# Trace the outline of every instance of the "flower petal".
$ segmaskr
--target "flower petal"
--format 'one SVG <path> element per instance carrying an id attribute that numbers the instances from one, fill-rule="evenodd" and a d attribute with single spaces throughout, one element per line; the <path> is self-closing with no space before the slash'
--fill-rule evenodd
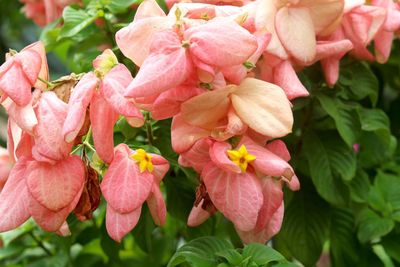
<path id="1" fill-rule="evenodd" d="M 143 116 L 139 109 L 136 106 L 134 102 L 129 100 L 124 97 L 124 93 L 125 89 L 133 79 L 131 74 L 129 70 L 122 64 L 118 64 L 104 77 L 101 88 L 102 94 L 105 99 L 112 107 L 117 113 L 130 118 L 131 122 L 136 118 L 136 123 L 135 127 L 141 127 L 144 122 Z"/>
<path id="2" fill-rule="evenodd" d="M 114 126 L 118 119 L 118 115 L 112 108 L 108 103 L 99 93 L 95 93 L 94 97 L 91 103 L 90 114 L 91 127 L 92 127 L 94 145 L 99 156 L 103 161 L 107 163 L 111 163 L 114 155 L 114 131 L 113 133 Z"/>
<path id="3" fill-rule="evenodd" d="M 246 78 L 232 95 L 231 98 L 232 104 L 237 114 L 249 127 L 262 134 L 270 137 L 275 138 L 284 136 L 291 132 L 293 121 L 293 117 L 289 101 L 281 88 L 273 84 L 251 78 Z"/>
<path id="4" fill-rule="evenodd" d="M 201 128 L 188 124 L 182 117 L 180 114 L 173 118 L 172 122 L 171 131 L 171 137 L 172 147 L 176 153 L 182 153 L 188 150 L 198 140 L 202 138 L 206 137 L 210 135 L 210 131 L 205 130 Z"/>
<path id="5" fill-rule="evenodd" d="M 190 42 L 190 53 L 194 55 L 203 62 L 212 66 L 223 67 L 241 64 L 245 62 L 256 50 L 258 46 L 257 39 L 246 30 L 230 19 L 224 19 L 223 18 L 211 20 L 210 22 L 193 27 L 185 31 L 184 38 Z"/>
<path id="6" fill-rule="evenodd" d="M 21 52 L 28 50 L 37 52 L 39 55 L 41 59 L 41 63 L 40 70 L 38 74 L 38 77 L 45 81 L 48 81 L 49 77 L 49 73 L 47 61 L 45 48 L 43 42 L 39 41 L 38 41 L 24 48 Z M 35 82 L 34 87 L 44 91 L 47 89 L 47 84 L 43 82 L 38 79 L 36 80 L 36 84 Z M 32 60 L 28 60 L 30 65 L 31 63 L 32 65 Z M 26 67 L 29 69 L 29 66 Z"/>
<path id="7" fill-rule="evenodd" d="M 227 116 L 230 104 L 229 95 L 233 88 L 228 87 L 224 89 L 220 89 L 208 92 L 202 94 L 192 98 L 181 105 L 181 115 L 184 120 L 189 124 L 211 130 L 215 127 L 219 120 Z"/>
<path id="8" fill-rule="evenodd" d="M 291 166 L 283 159 L 278 156 L 267 149 L 257 144 L 248 137 L 244 136 L 241 141 L 239 145 L 244 144 L 246 147 L 249 154 L 256 156 L 256 160 L 250 163 L 257 171 L 267 176 L 279 177 L 283 176 L 289 179 L 295 174 Z"/>
<path id="9" fill-rule="evenodd" d="M 179 113 L 181 108 L 181 104 L 191 98 L 204 92 L 200 89 L 192 86 L 179 86 L 161 93 L 154 103 L 151 111 L 152 113 L 152 117 L 157 120 L 161 120 L 173 117 L 174 116 Z"/>
<path id="10" fill-rule="evenodd" d="M 74 88 L 71 95 L 68 105 L 68 113 L 65 121 L 63 127 L 62 133 L 66 142 L 72 142 L 76 138 L 80 131 L 84 123 L 86 114 L 86 110 L 92 98 L 99 81 L 93 72 L 88 72 L 90 73 L 85 74 L 82 78 Z"/>
<path id="11" fill-rule="evenodd" d="M 309 93 L 299 79 L 293 67 L 289 61 L 284 61 L 274 68 L 274 83 L 282 88 L 285 92 L 289 100 L 299 97 L 304 97 L 309 95 Z"/>
<path id="12" fill-rule="evenodd" d="M 52 211 L 58 211 L 66 207 L 71 203 L 83 186 L 85 178 L 85 169 L 82 160 L 77 156 L 72 156 L 64 160 L 58 162 L 54 165 L 32 161 L 28 166 L 27 185 L 31 195 L 44 207 Z"/>
<path id="13" fill-rule="evenodd" d="M 40 204 L 34 197 L 30 196 L 29 206 L 29 210 L 33 218 L 38 225 L 46 231 L 53 232 L 58 232 L 65 222 L 69 214 L 74 210 L 79 200 L 83 189 L 83 185 L 78 193 L 70 204 L 62 209 L 56 212 L 48 209 Z"/>
<path id="14" fill-rule="evenodd" d="M 55 161 L 63 159 L 67 157 L 71 151 L 73 143 L 65 143 L 62 133 L 62 129 L 67 115 L 68 105 L 59 99 L 54 92 L 44 92 L 41 96 L 37 109 L 36 114 L 38 120 L 38 124 L 35 128 L 35 132 L 34 137 L 35 141 L 35 145 L 33 149 L 33 155 L 38 160 L 44 160 L 45 157 L 50 161 Z"/>
<path id="15" fill-rule="evenodd" d="M 243 231 L 248 231 L 254 228 L 256 224 L 258 213 L 262 206 L 263 200 L 260 181 L 254 174 L 248 171 L 242 174 L 236 174 L 222 171 L 213 163 L 209 163 L 204 169 L 201 175 L 211 199 L 216 208 L 224 214 L 224 216 L 233 222 L 237 228 Z"/>
<path id="16" fill-rule="evenodd" d="M 106 228 L 109 235 L 112 239 L 118 242 L 121 242 L 122 238 L 134 228 L 138 222 L 140 217 L 141 211 L 141 205 L 135 210 L 129 213 L 119 213 L 115 210 L 109 205 L 107 205 L 106 218 Z"/>
<path id="17" fill-rule="evenodd" d="M 215 142 L 210 149 L 209 152 L 211 159 L 214 163 L 217 166 L 223 170 L 227 172 L 241 173 L 242 172 L 239 166 L 234 163 L 228 158 L 227 151 L 228 150 L 232 149 L 232 147 L 229 143 L 225 142 Z"/>
<path id="18" fill-rule="evenodd" d="M 151 193 L 147 199 L 147 204 L 148 206 L 153 219 L 156 225 L 160 226 L 165 224 L 167 210 L 166 212 L 166 205 L 161 192 L 159 186 L 154 183 L 152 187 Z"/>
<path id="19" fill-rule="evenodd" d="M 204 138 L 199 140 L 190 148 L 190 149 L 180 154 L 179 160 L 179 164 L 186 167 L 191 167 L 195 169 L 200 174 L 206 164 L 210 162 L 210 154 L 209 152 L 213 142 L 208 138 Z"/>
<path id="20" fill-rule="evenodd" d="M 259 231 L 263 229 L 267 226 L 274 215 L 283 202 L 283 198 L 282 183 L 273 178 L 267 177 L 262 179 L 262 189 L 264 202 L 262 207 L 259 213 L 255 230 L 259 230 Z"/>
<path id="21" fill-rule="evenodd" d="M 0 194 L 0 210 L 2 218 L 0 221 L 0 232 L 8 231 L 16 228 L 26 221 L 30 216 L 28 208 L 29 198 L 29 193 L 25 181 L 25 177 L 27 173 L 26 169 L 27 163 L 27 158 L 21 158 L 16 164 L 12 170 L 4 187 Z"/>
<path id="22" fill-rule="evenodd" d="M 191 227 L 195 227 L 198 226 L 207 220 L 211 215 L 210 213 L 202 208 L 202 206 L 204 202 L 204 200 L 201 200 L 197 207 L 195 205 L 192 209 L 189 215 L 187 224 Z"/>
<path id="23" fill-rule="evenodd" d="M 254 243 L 259 243 L 264 244 L 280 231 L 283 220 L 284 210 L 284 205 L 282 202 L 282 204 L 279 208 L 274 214 L 272 218 L 266 227 L 261 231 L 254 230 L 246 232 L 238 230 L 237 228 L 237 231 L 240 237 L 245 244 Z"/>
<path id="24" fill-rule="evenodd" d="M 11 118 L 17 123 L 19 127 L 25 131 L 30 132 L 28 133 L 33 134 L 34 129 L 38 122 L 36 115 L 32 106 L 32 102 L 24 106 L 18 106 L 15 102 L 11 102 L 9 106 L 7 108 L 7 112 L 10 118 Z"/>
<path id="25" fill-rule="evenodd" d="M 109 206 L 111 205 L 114 210 L 119 213 L 129 213 L 139 208 L 145 201 L 148 197 L 150 193 L 154 179 L 152 174 L 146 171 L 146 172 L 141 173 L 137 164 L 134 160 L 130 158 L 130 149 L 125 145 L 120 145 L 121 149 L 116 149 L 114 158 L 101 184 L 101 189 L 104 196 L 107 201 Z"/>
<path id="26" fill-rule="evenodd" d="M 154 34 L 160 31 L 170 28 L 174 23 L 165 17 L 148 17 L 150 18 L 140 19 L 133 22 L 126 27 L 123 28 L 116 33 L 116 40 L 117 44 L 121 51 L 125 56 L 133 61 L 136 65 L 141 66 L 145 60 L 148 56 L 150 51 L 150 46 L 153 39 Z"/>
<path id="27" fill-rule="evenodd" d="M 308 9 L 300 7 L 283 7 L 278 11 L 276 15 L 275 28 L 280 39 L 283 45 L 293 57 L 302 62 L 309 62 L 316 56 L 316 44 L 315 33 L 312 19 Z"/>
<path id="28" fill-rule="evenodd" d="M 0 90 L 7 94 L 17 105 L 22 106 L 29 104 L 31 97 L 31 88 L 33 84 L 26 76 L 22 69 L 21 65 L 13 58 L 11 58 L 11 64 L 9 68 L 4 72 L 0 74 Z"/>
<path id="29" fill-rule="evenodd" d="M 183 83 L 188 77 L 192 69 L 192 64 L 187 49 L 183 48 L 180 40 L 177 34 L 172 31 L 165 31 L 154 34 L 149 56 L 146 58 L 133 81 L 128 87 L 125 96 L 132 97 L 142 97 L 154 95 L 175 87 Z"/>

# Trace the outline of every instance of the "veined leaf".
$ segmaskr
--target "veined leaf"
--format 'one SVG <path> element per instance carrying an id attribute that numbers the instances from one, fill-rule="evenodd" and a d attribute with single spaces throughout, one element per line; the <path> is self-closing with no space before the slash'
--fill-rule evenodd
<path id="1" fill-rule="evenodd" d="M 111 2 L 105 6 L 111 12 L 115 14 L 122 13 L 123 13 L 129 10 L 127 9 L 134 4 L 140 3 L 142 1 L 136 0 L 111 0 Z"/>
<path id="2" fill-rule="evenodd" d="M 334 120 L 337 127 L 338 132 L 349 147 L 353 146 L 357 141 L 359 133 L 360 125 L 359 119 L 355 110 L 351 107 L 345 104 L 335 97 L 335 98 L 322 94 L 318 94 L 317 96 L 323 108 Z"/>
<path id="3" fill-rule="evenodd" d="M 358 224 L 358 239 L 364 243 L 383 236 L 387 234 L 394 228 L 395 224 L 393 220 L 389 218 L 385 218 L 381 217 L 369 208 L 363 208 L 358 215 L 356 220 Z"/>
<path id="4" fill-rule="evenodd" d="M 334 134 L 317 134 L 310 132 L 304 137 L 304 152 L 308 160 L 311 177 L 318 192 L 322 197 L 331 203 L 338 204 L 343 204 L 348 201 L 349 191 L 343 181 L 349 181 L 355 176 L 356 170 L 356 159 L 354 151 L 345 145 L 343 141 Z"/>
<path id="5" fill-rule="evenodd" d="M 302 189 L 294 194 L 293 200 L 290 202 L 285 211 L 285 216 L 281 231 L 278 235 L 293 256 L 306 266 L 313 266 L 318 260 L 321 254 L 324 242 L 327 237 L 329 228 L 329 207 L 325 201 L 319 197 L 317 193 L 313 190 L 311 185 L 307 184 L 307 180 L 302 180 Z"/>
<path id="6" fill-rule="evenodd" d="M 67 37 L 71 37 L 78 33 L 87 27 L 94 22 L 97 18 L 97 14 L 91 15 L 86 12 L 83 10 L 78 10 L 73 8 L 73 7 L 68 6 L 64 9 L 63 14 L 64 25 L 61 29 L 58 39 L 67 38 Z"/>
<path id="7" fill-rule="evenodd" d="M 250 244 L 243 249 L 243 258 L 250 257 L 258 266 L 270 264 L 268 263 L 273 262 L 278 261 L 276 262 L 286 261 L 284 257 L 278 252 L 272 248 L 266 245 L 260 244 Z"/>
<path id="8" fill-rule="evenodd" d="M 332 262 L 333 266 L 353 266 L 358 260 L 358 250 L 359 248 L 354 229 L 355 229 L 355 224 L 354 217 L 351 210 L 341 209 L 333 209 L 331 214 L 330 235 L 330 250 L 332 258 Z"/>
<path id="9" fill-rule="evenodd" d="M 175 255 L 171 259 L 167 267 L 172 267 L 177 266 L 182 263 L 187 262 L 190 266 L 195 267 L 214 267 L 218 265 L 216 253 L 234 248 L 229 242 L 224 240 L 212 237 L 202 237 L 197 239 L 193 240 L 179 248 Z"/>

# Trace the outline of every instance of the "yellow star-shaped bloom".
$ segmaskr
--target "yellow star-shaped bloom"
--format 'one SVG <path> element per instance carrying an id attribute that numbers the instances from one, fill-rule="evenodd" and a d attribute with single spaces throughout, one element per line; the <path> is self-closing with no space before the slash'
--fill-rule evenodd
<path id="1" fill-rule="evenodd" d="M 152 162 L 152 156 L 146 153 L 145 150 L 141 149 L 137 149 L 135 154 L 131 155 L 131 158 L 135 160 L 139 165 L 140 172 L 142 173 L 146 170 L 148 170 L 150 172 L 152 172 L 154 170 L 154 166 Z"/>
<path id="2" fill-rule="evenodd" d="M 249 154 L 245 145 L 243 145 L 237 150 L 228 150 L 227 153 L 230 160 L 235 164 L 239 166 L 242 171 L 242 172 L 246 172 L 248 165 L 248 163 L 254 161 L 256 158 L 256 156 Z"/>

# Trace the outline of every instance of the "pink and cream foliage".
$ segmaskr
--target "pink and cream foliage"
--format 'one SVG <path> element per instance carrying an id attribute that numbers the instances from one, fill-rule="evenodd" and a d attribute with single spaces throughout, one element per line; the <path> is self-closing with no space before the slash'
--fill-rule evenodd
<path id="1" fill-rule="evenodd" d="M 161 183 L 169 170 L 170 162 L 161 155 L 147 152 L 139 147 L 156 149 L 152 134 L 154 120 L 171 119 L 171 144 L 179 160 L 170 164 L 177 168 L 190 166 L 198 175 L 197 198 L 187 222 L 189 226 L 198 226 L 218 211 L 231 221 L 244 242 L 266 242 L 280 231 L 284 215 L 284 185 L 294 191 L 301 189 L 299 181 L 290 163 L 290 153 L 281 138 L 291 134 L 294 121 L 291 100 L 309 95 L 309 91 L 299 78 L 296 72 L 320 62 L 327 86 L 334 87 L 339 77 L 340 60 L 347 54 L 357 59 L 385 63 L 388 59 L 394 38 L 400 27 L 400 6 L 390 0 L 312 0 L 197 1 L 180 3 L 169 1 L 170 11 L 167 15 L 154 0 L 145 0 L 138 7 L 133 22 L 117 31 L 115 38 L 117 47 L 106 50 L 92 62 L 93 70 L 78 75 L 67 89 L 68 97 L 64 98 L 57 96 L 56 87 L 65 80 L 50 81 L 45 50 L 41 42 L 34 43 L 18 52 L 11 50 L 0 70 L 0 100 L 8 114 L 8 151 L 0 149 L 0 211 L 0 232 L 16 228 L 31 217 L 46 231 L 68 234 L 67 216 L 81 203 L 90 202 L 89 179 L 97 185 L 95 210 L 102 193 L 107 203 L 105 225 L 111 238 L 119 242 L 138 224 L 145 201 L 156 225 L 165 225 L 167 214 Z M 81 1 L 69 0 L 24 0 L 26 15 L 42 26 L 57 19 L 65 6 Z M 114 127 L 120 119 L 134 128 L 145 127 L 146 137 L 114 143 Z M 129 59 L 137 66 L 134 78 L 128 66 L 118 62 L 117 55 L 122 63 Z M 102 175 L 101 186 L 97 174 Z"/>

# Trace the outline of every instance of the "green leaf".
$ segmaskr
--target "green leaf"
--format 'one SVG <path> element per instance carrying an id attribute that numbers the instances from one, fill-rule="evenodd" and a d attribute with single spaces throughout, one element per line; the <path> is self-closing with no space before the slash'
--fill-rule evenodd
<path id="1" fill-rule="evenodd" d="M 345 87 L 346 93 L 349 98 L 356 100 L 361 100 L 367 97 L 369 97 L 373 105 L 375 105 L 377 101 L 378 95 L 379 90 L 378 81 L 375 75 L 371 70 L 367 64 L 360 62 L 355 62 L 349 65 L 342 68 L 339 83 L 340 84 Z"/>
<path id="2" fill-rule="evenodd" d="M 382 242 L 381 242 L 387 253 L 387 254 L 399 263 L 400 263 L 400 241 L 399 243 L 400 238 L 400 234 L 396 234 L 398 235 L 389 235 L 382 238 Z"/>
<path id="3" fill-rule="evenodd" d="M 359 133 L 360 125 L 359 119 L 355 110 L 350 106 L 345 104 L 339 100 L 336 96 L 330 97 L 326 95 L 322 94 L 318 94 L 317 96 L 324 110 L 334 119 L 338 132 L 349 147 L 352 147 L 357 141 Z"/>
<path id="4" fill-rule="evenodd" d="M 134 128 L 126 121 L 125 117 L 121 117 L 117 122 L 116 125 L 115 132 L 121 132 L 124 136 L 126 141 L 128 141 L 134 138 L 138 133 L 140 129 L 141 128 Z"/>
<path id="5" fill-rule="evenodd" d="M 150 253 L 152 250 L 153 245 L 152 234 L 156 226 L 153 221 L 151 217 L 151 215 L 147 206 L 144 206 L 142 209 L 141 215 L 138 223 L 134 229 L 133 229 L 132 233 L 135 238 L 135 241 L 144 252 Z"/>
<path id="6" fill-rule="evenodd" d="M 197 184 L 193 183 L 189 177 L 185 176 L 183 172 L 180 171 L 176 173 L 172 171 L 169 176 L 165 177 L 163 180 L 167 190 L 167 208 L 170 215 L 183 221 L 186 222 L 186 221 L 195 201 L 195 191 Z"/>
<path id="7" fill-rule="evenodd" d="M 307 158 L 310 170 L 311 177 L 318 192 L 322 197 L 331 203 L 338 204 L 343 204 L 347 202 L 349 197 L 349 190 L 342 180 L 349 181 L 355 176 L 356 168 L 356 159 L 354 151 L 345 144 L 337 135 L 329 133 L 319 133 L 318 135 L 310 131 L 304 138 L 304 152 Z"/>
<path id="8" fill-rule="evenodd" d="M 256 264 L 261 265 L 265 265 L 271 262 L 278 261 L 285 261 L 285 258 L 278 252 L 272 248 L 266 245 L 260 244 L 251 244 L 246 246 L 243 250 L 243 257 L 251 257 L 251 258 Z"/>
<path id="9" fill-rule="evenodd" d="M 397 140 L 393 135 L 388 138 L 382 138 L 377 134 L 373 132 L 363 132 L 360 139 L 360 148 L 358 156 L 360 165 L 364 168 L 371 168 L 384 163 L 390 161 L 394 153 L 397 146 Z"/>
<path id="10" fill-rule="evenodd" d="M 60 33 L 60 28 L 56 26 L 58 26 L 60 22 L 61 21 L 57 20 L 53 22 L 48 24 L 42 31 L 40 35 L 40 39 L 46 47 L 46 51 L 49 52 L 59 45 L 60 44 L 56 41 Z"/>
<path id="11" fill-rule="evenodd" d="M 360 118 L 362 130 L 367 131 L 371 131 L 382 130 L 389 131 L 390 127 L 390 123 L 389 119 L 384 111 L 379 109 L 373 109 L 359 108 L 358 111 Z"/>
<path id="12" fill-rule="evenodd" d="M 228 242 L 224 240 L 213 237 L 202 237 L 197 239 L 193 240 L 179 248 L 168 264 L 168 267 L 173 267 L 185 262 L 194 267 L 215 267 L 218 263 L 216 253 L 226 250 L 233 249 L 233 246 Z"/>
<path id="13" fill-rule="evenodd" d="M 327 238 L 329 227 L 329 207 L 325 201 L 319 197 L 317 193 L 313 189 L 311 184 L 304 178 L 302 181 L 302 189 L 294 194 L 293 200 L 290 202 L 285 211 L 285 215 L 281 231 L 279 236 L 294 257 L 307 266 L 312 266 L 317 262 L 320 257 L 325 239 Z"/>
<path id="14" fill-rule="evenodd" d="M 351 182 L 350 185 L 350 191 L 352 200 L 359 203 L 364 203 L 367 201 L 369 192 L 371 187 L 371 183 L 370 183 L 368 174 L 364 171 L 360 169 L 358 169 L 356 174 L 354 178 Z"/>
<path id="15" fill-rule="evenodd" d="M 93 23 L 97 18 L 97 14 L 91 15 L 86 12 L 83 10 L 78 10 L 73 8 L 73 7 L 68 6 L 64 9 L 63 14 L 64 25 L 61 29 L 58 39 L 60 39 L 64 38 L 71 37 L 78 33 Z"/>
<path id="16" fill-rule="evenodd" d="M 398 214 L 400 214 L 400 179 L 399 175 L 389 174 L 379 171 L 377 175 L 375 181 L 374 185 L 371 191 L 368 199 L 371 206 L 376 210 L 382 213 L 386 216 L 392 216 L 393 219 L 398 219 Z"/>
<path id="17" fill-rule="evenodd" d="M 25 248 L 23 245 L 19 244 L 12 244 L 0 249 L 0 260 L 3 260 L 11 257 L 15 257 L 23 252 Z"/>
<path id="18" fill-rule="evenodd" d="M 332 260 L 333 266 L 353 266 L 358 260 L 358 243 L 354 231 L 355 227 L 355 223 L 353 214 L 351 210 L 341 209 L 333 209 L 331 214 L 330 233 L 330 249 Z"/>
<path id="19" fill-rule="evenodd" d="M 215 255 L 220 257 L 226 259 L 228 263 L 229 263 L 232 265 L 238 265 L 242 262 L 243 258 L 243 257 L 239 252 L 234 249 L 228 249 L 230 250 L 225 250 L 215 253 Z"/>
<path id="20" fill-rule="evenodd" d="M 361 210 L 356 219 L 358 226 L 358 239 L 364 243 L 381 237 L 389 233 L 393 229 L 395 224 L 393 220 L 389 218 L 383 218 L 370 209 L 365 208 Z"/>
<path id="21" fill-rule="evenodd" d="M 138 3 L 140 1 L 136 0 L 111 0 L 111 1 L 106 7 L 109 11 L 115 14 L 127 12 L 131 5 Z"/>

